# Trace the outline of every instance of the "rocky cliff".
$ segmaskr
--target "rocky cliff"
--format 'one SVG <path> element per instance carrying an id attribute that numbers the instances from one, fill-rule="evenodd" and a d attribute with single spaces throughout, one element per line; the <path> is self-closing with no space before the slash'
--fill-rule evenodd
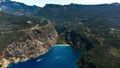
<path id="1" fill-rule="evenodd" d="M 43 54 L 49 50 L 51 46 L 52 47 L 55 43 L 56 45 L 57 37 L 58 37 L 57 33 L 54 28 L 51 24 L 52 23 L 49 23 L 43 27 L 40 27 L 37 25 L 28 29 L 20 30 L 23 31 L 26 33 L 23 37 L 18 38 L 20 39 L 16 41 L 9 44 L 0 54 L 0 68 L 6 68 L 8 64 L 13 63 L 21 62 L 32 58 L 38 57 L 38 56 Z"/>

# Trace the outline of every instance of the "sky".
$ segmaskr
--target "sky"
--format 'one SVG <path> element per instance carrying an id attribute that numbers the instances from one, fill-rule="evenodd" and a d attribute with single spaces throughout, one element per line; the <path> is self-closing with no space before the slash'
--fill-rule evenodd
<path id="1" fill-rule="evenodd" d="M 28 5 L 36 5 L 42 7 L 46 5 L 44 4 L 63 4 L 61 5 L 73 3 L 80 4 L 97 4 L 110 3 L 116 2 L 120 3 L 120 0 L 11 0 L 13 1 L 20 2 L 24 3 Z"/>

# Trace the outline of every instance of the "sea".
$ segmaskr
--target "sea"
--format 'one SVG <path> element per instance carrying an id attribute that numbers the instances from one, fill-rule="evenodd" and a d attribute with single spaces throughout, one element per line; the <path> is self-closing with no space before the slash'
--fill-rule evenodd
<path id="1" fill-rule="evenodd" d="M 62 45 L 56 45 L 52 47 L 48 52 L 44 54 L 39 56 L 39 57 L 25 61 L 26 62 L 19 62 L 15 64 L 11 64 L 7 66 L 9 67 L 6 68 L 78 68 L 76 63 L 81 55 L 82 55 L 82 52 L 80 51 L 74 50 L 71 46 L 67 45 L 68 46 L 64 45 L 66 46 Z"/>

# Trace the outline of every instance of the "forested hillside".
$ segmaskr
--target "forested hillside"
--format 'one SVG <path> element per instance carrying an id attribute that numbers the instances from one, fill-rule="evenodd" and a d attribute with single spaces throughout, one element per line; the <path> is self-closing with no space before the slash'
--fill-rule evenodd
<path id="1" fill-rule="evenodd" d="M 120 8 L 119 10 L 120 4 L 118 3 L 112 3 L 114 4 L 110 4 L 92 5 L 80 5 L 78 4 L 62 5 L 48 4 L 44 7 L 40 9 L 39 14 L 39 15 L 51 20 L 54 24 L 60 35 L 60 42 L 58 43 L 65 43 L 65 42 L 73 46 L 74 48 L 82 50 L 85 52 L 85 55 L 79 60 L 78 65 L 83 68 L 119 68 L 120 66 L 119 62 L 120 62 L 119 57 L 120 59 L 120 51 L 119 53 L 120 47 L 120 22 L 119 24 L 120 18 L 120 13 L 119 15 L 120 10 Z"/>

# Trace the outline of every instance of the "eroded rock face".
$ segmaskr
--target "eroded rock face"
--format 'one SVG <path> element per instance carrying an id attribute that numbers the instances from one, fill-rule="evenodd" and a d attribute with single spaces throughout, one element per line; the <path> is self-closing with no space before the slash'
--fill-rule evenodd
<path id="1" fill-rule="evenodd" d="M 37 26 L 28 30 L 27 31 L 26 29 L 27 33 L 24 37 L 21 37 L 18 41 L 11 43 L 2 53 L 1 51 L 0 58 L 1 58 L 0 61 L 0 66 L 1 66 L 0 68 L 6 68 L 7 65 L 11 63 L 14 63 L 27 60 L 33 58 L 38 57 L 38 56 L 43 54 L 49 50 L 52 46 L 56 44 L 57 38 L 58 36 L 56 31 L 53 26 L 49 23 L 47 25 L 43 27 L 39 27 Z"/>

